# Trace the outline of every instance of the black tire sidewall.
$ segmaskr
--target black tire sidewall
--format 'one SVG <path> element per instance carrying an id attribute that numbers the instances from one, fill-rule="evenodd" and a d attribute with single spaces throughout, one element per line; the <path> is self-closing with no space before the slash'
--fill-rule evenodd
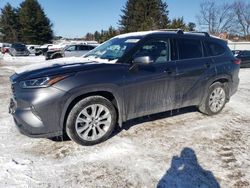
<path id="1" fill-rule="evenodd" d="M 112 133 L 117 122 L 117 115 L 116 110 L 112 103 L 108 100 L 106 98 L 97 96 L 92 96 L 94 97 L 88 97 L 78 102 L 71 110 L 68 116 L 66 123 L 66 131 L 68 135 L 72 140 L 81 145 L 88 146 L 94 145 L 102 142 L 108 139 L 111 134 Z M 100 104 L 104 106 L 109 109 L 111 116 L 111 124 L 107 132 L 100 138 L 96 140 L 92 141 L 83 140 L 77 133 L 75 129 L 75 122 L 80 112 L 86 107 L 93 104 Z"/>

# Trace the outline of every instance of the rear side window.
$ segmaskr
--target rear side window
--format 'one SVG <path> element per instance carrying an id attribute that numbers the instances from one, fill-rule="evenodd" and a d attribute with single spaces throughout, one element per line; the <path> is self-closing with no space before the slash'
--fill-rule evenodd
<path id="1" fill-rule="evenodd" d="M 202 44 L 199 40 L 187 39 L 180 39 L 178 40 L 179 54 L 179 58 L 180 60 L 184 59 L 201 58 L 203 56 L 202 49 Z"/>
<path id="2" fill-rule="evenodd" d="M 79 47 L 78 45 L 78 50 L 82 51 L 86 51 L 89 50 L 89 46 L 80 45 Z"/>
<path id="3" fill-rule="evenodd" d="M 25 48 L 25 45 L 21 44 L 12 44 L 12 48 Z"/>
<path id="4" fill-rule="evenodd" d="M 92 50 L 96 47 L 93 46 L 89 46 L 89 50 Z"/>
<path id="5" fill-rule="evenodd" d="M 250 51 L 244 51 L 243 54 L 245 56 L 250 56 Z"/>
<path id="6" fill-rule="evenodd" d="M 205 42 L 208 52 L 208 55 L 211 56 L 216 56 L 221 55 L 225 53 L 225 48 L 222 46 L 216 43 L 212 42 Z"/>

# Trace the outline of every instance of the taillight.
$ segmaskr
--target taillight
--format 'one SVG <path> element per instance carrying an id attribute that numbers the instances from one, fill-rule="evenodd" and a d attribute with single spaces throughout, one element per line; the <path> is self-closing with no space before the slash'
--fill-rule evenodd
<path id="1" fill-rule="evenodd" d="M 241 64 L 241 60 L 240 59 L 236 59 L 231 62 L 237 65 L 240 65 Z"/>

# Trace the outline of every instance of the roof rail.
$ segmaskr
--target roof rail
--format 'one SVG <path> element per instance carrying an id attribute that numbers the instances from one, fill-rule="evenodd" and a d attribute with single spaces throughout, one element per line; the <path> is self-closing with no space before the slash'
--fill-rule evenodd
<path id="1" fill-rule="evenodd" d="M 208 32 L 200 32 L 194 31 L 190 31 L 186 33 L 191 33 L 204 34 L 206 38 L 207 37 L 211 37 L 210 36 Z"/>
<path id="2" fill-rule="evenodd" d="M 184 34 L 183 30 L 181 29 L 160 29 L 160 31 L 172 31 L 177 33 L 178 34 Z"/>

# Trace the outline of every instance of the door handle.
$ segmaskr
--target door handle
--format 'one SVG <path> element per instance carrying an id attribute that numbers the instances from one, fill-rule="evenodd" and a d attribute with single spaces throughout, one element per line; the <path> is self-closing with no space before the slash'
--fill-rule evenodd
<path id="1" fill-rule="evenodd" d="M 205 63 L 204 66 L 206 68 L 210 68 L 211 66 L 211 64 L 209 63 Z"/>

